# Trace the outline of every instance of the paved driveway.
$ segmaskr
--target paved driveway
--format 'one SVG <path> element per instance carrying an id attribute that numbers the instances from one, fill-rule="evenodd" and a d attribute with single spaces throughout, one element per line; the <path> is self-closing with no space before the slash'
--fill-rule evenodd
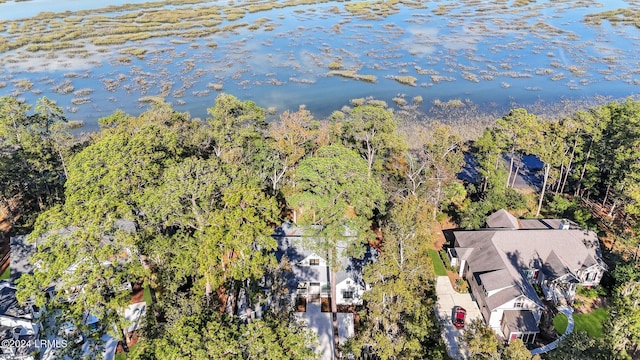
<path id="1" fill-rule="evenodd" d="M 466 309 L 467 313 L 466 320 L 467 323 L 474 318 L 482 318 L 480 311 L 475 301 L 472 300 L 470 294 L 465 294 L 457 293 L 453 288 L 447 276 L 437 276 L 436 291 L 437 295 L 436 314 L 442 326 L 442 336 L 447 348 L 449 356 L 453 359 L 468 359 L 466 352 L 459 348 L 457 338 L 465 330 L 460 330 L 454 327 L 452 321 L 453 313 L 455 306 L 461 306 Z"/>
<path id="2" fill-rule="evenodd" d="M 306 312 L 299 312 L 295 314 L 306 326 L 318 335 L 318 346 L 315 352 L 319 354 L 321 360 L 329 360 L 333 359 L 334 351 L 334 338 L 332 318 L 332 313 L 328 312 L 321 312 L 321 305 L 318 303 L 307 302 Z"/>

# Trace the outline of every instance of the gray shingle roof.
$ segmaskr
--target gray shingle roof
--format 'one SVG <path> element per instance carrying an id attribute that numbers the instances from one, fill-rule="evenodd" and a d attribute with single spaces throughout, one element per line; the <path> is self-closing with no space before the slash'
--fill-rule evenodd
<path id="1" fill-rule="evenodd" d="M 491 291 L 505 288 L 514 286 L 515 282 L 506 269 L 502 269 L 480 274 L 479 277 L 481 282 L 484 286 L 487 291 Z"/>
<path id="2" fill-rule="evenodd" d="M 522 332 L 539 332 L 539 329 L 532 312 L 528 310 L 508 310 L 504 312 L 503 319 L 503 323 L 507 328 L 509 332 L 513 331 Z"/>
<path id="3" fill-rule="evenodd" d="M 487 307 L 492 311 L 508 302 L 521 296 L 522 296 L 522 291 L 519 287 L 513 286 L 515 287 L 510 287 L 500 291 L 497 293 L 487 297 L 485 299 Z"/>
<path id="4" fill-rule="evenodd" d="M 11 316 L 11 317 L 20 318 L 31 319 L 31 313 L 29 309 L 28 305 L 22 306 L 18 303 L 16 296 L 16 289 L 8 286 L 3 286 L 0 290 L 0 315 Z"/>
<path id="5" fill-rule="evenodd" d="M 542 268 L 542 270 L 547 278 L 552 279 L 556 279 L 572 273 L 562 259 L 557 255 L 555 251 L 551 251 L 550 255 L 546 259 Z"/>
<path id="6" fill-rule="evenodd" d="M 531 229 L 483 229 L 472 231 L 454 231 L 456 252 L 464 254 L 469 267 L 469 272 L 479 280 L 487 291 L 501 289 L 511 283 L 513 286 L 485 298 L 486 304 L 489 308 L 494 308 L 522 295 L 543 306 L 533 288 L 526 278 L 524 271 L 530 269 L 542 269 L 549 278 L 553 279 L 598 264 L 605 269 L 607 268 L 602 259 L 598 238 L 594 232 L 572 227 L 567 230 L 559 230 L 560 220 L 555 219 L 532 220 L 524 224 Z M 502 210 L 495 218 L 509 219 Z"/>
<path id="7" fill-rule="evenodd" d="M 492 214 L 487 218 L 486 223 L 489 228 L 501 228 L 516 229 L 520 228 L 520 226 L 517 218 L 503 209 L 501 209 Z"/>
<path id="8" fill-rule="evenodd" d="M 326 260 L 322 254 L 317 254 L 309 250 L 311 242 L 315 241 L 314 237 L 304 235 L 302 230 L 294 225 L 286 223 L 277 228 L 273 236 L 276 240 L 278 245 L 276 253 L 276 257 L 279 262 L 285 257 L 290 261 L 292 272 L 286 275 L 289 289 L 295 289 L 299 282 L 311 281 L 316 282 L 329 282 L 330 276 L 330 270 L 328 266 L 298 266 L 297 264 L 308 256 L 315 255 Z M 362 259 L 357 259 L 343 255 L 344 249 L 338 243 L 338 253 L 341 266 L 340 270 L 336 272 L 336 285 L 350 277 L 356 283 L 364 287 L 364 282 L 362 278 L 363 268 L 366 264 L 374 259 L 376 254 L 374 249 L 367 247 L 364 258 Z"/>

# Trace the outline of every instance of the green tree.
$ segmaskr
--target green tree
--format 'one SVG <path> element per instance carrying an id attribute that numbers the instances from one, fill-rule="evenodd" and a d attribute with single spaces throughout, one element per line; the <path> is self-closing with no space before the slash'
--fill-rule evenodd
<path id="1" fill-rule="evenodd" d="M 305 109 L 301 109 L 296 112 L 291 112 L 285 111 L 280 117 L 280 121 L 271 123 L 269 129 L 269 133 L 270 140 L 269 145 L 270 151 L 268 156 L 270 167 L 267 179 L 274 194 L 281 188 L 283 183 L 289 182 L 295 167 L 302 158 L 316 146 L 312 142 L 315 136 L 313 125 L 314 122 L 313 117 L 309 111 Z"/>
<path id="2" fill-rule="evenodd" d="M 533 152 L 543 163 L 543 181 L 540 193 L 537 210 L 535 216 L 539 216 L 541 211 L 543 201 L 547 188 L 551 170 L 554 166 L 559 164 L 559 160 L 561 157 L 564 141 L 558 131 L 558 124 L 541 121 L 537 124 L 540 130 L 538 138 L 531 136 L 536 140 L 536 144 L 533 148 Z"/>
<path id="3" fill-rule="evenodd" d="M 5 97 L 0 97 L 0 137 L 3 141 L 4 145 L 17 145 L 21 144 L 21 134 L 29 124 L 30 120 L 27 114 L 31 107 L 30 106 L 19 101 L 13 97 L 3 96 Z"/>
<path id="4" fill-rule="evenodd" d="M 215 101 L 215 105 L 206 111 L 213 117 L 207 119 L 210 129 L 207 148 L 211 148 L 214 155 L 229 163 L 240 163 L 251 164 L 254 157 L 259 155 L 264 146 L 264 133 L 267 128 L 264 110 L 251 101 L 241 101 L 230 94 L 220 94 Z"/>
<path id="5" fill-rule="evenodd" d="M 617 284 L 613 295 L 614 299 L 612 306 L 610 319 L 604 324 L 605 332 L 605 337 L 609 344 L 613 346 L 613 351 L 617 354 L 619 358 L 629 358 L 627 351 L 640 342 L 640 280 L 638 282 L 637 267 L 634 272 L 631 274 L 624 270 L 618 271 L 616 275 L 621 277 L 615 280 Z M 634 269 L 634 267 L 624 266 L 628 269 Z M 627 281 L 624 276 L 631 275 Z"/>
<path id="6" fill-rule="evenodd" d="M 481 178 L 481 192 L 486 192 L 490 186 L 497 187 L 509 181 L 507 172 L 503 170 L 502 161 L 503 154 L 499 140 L 496 134 L 497 130 L 493 129 L 485 129 L 482 135 L 473 143 L 476 150 L 476 158 L 478 165 L 478 174 Z"/>
<path id="7" fill-rule="evenodd" d="M 296 170 L 295 175 L 297 192 L 288 197 L 288 203 L 294 214 L 294 222 L 302 226 L 317 241 L 309 245 L 312 250 L 326 258 L 331 271 L 332 298 L 336 298 L 336 273 L 341 265 L 340 257 L 347 256 L 360 258 L 364 255 L 365 243 L 375 238 L 371 226 L 374 215 L 383 213 L 385 208 L 385 195 L 380 184 L 375 178 L 368 175 L 367 164 L 356 152 L 341 145 L 330 145 L 319 148 L 314 156 L 308 157 L 301 161 Z M 336 303 L 332 301 L 332 313 L 338 312 Z M 337 348 L 337 343 L 333 345 Z"/>
<path id="8" fill-rule="evenodd" d="M 415 196 L 409 196 L 390 212 L 390 218 L 383 228 L 384 244 L 378 260 L 365 268 L 364 279 L 372 288 L 363 295 L 366 302 L 363 326 L 352 346 L 357 354 L 364 349 L 374 352 L 381 359 L 441 358 L 443 354 L 439 341 L 439 331 L 434 314 L 434 275 L 428 252 L 431 243 L 430 228 L 430 208 L 426 203 Z"/>
<path id="9" fill-rule="evenodd" d="M 429 202 L 433 204 L 433 219 L 436 219 L 437 214 L 446 198 L 447 192 L 450 196 L 452 192 L 446 190 L 455 190 L 454 183 L 460 183 L 456 176 L 461 170 L 465 162 L 463 152 L 465 148 L 461 137 L 453 132 L 450 126 L 435 123 L 429 141 L 425 142 L 423 149 L 424 158 L 427 164 L 427 191 Z"/>
<path id="10" fill-rule="evenodd" d="M 521 156 L 531 153 L 531 148 L 536 142 L 535 136 L 539 133 L 537 116 L 530 114 L 524 109 L 518 108 L 512 110 L 505 116 L 497 121 L 495 126 L 497 138 L 497 142 L 504 151 L 506 151 L 510 159 L 506 187 L 511 187 L 510 181 L 516 178 L 521 162 Z M 512 176 L 514 162 L 519 165 Z"/>
<path id="11" fill-rule="evenodd" d="M 470 355 L 471 359 L 495 359 L 497 360 L 501 358 L 499 352 L 500 346 L 496 334 L 480 319 L 474 319 L 465 326 L 465 332 L 460 336 L 460 340 L 466 347 Z"/>
<path id="12" fill-rule="evenodd" d="M 10 97 L 1 97 L 0 102 L 0 159 L 0 172 L 4 174 L 3 189 L 0 189 L 0 205 L 11 219 L 20 218 L 23 223 L 30 224 L 32 220 L 30 214 L 40 212 L 61 201 L 64 181 L 66 174 L 65 160 L 72 152 L 72 148 L 76 143 L 67 130 L 62 110 L 52 101 L 44 97 L 36 101 L 36 113 L 28 114 L 32 107 Z"/>
<path id="13" fill-rule="evenodd" d="M 367 166 L 367 174 L 383 171 L 385 162 L 391 157 L 394 152 L 400 152 L 406 148 L 406 146 L 397 132 L 397 123 L 390 111 L 382 107 L 371 105 L 362 105 L 354 108 L 342 123 L 342 138 L 345 145 L 354 149 L 366 160 Z"/>
<path id="14" fill-rule="evenodd" d="M 167 163 L 186 151 L 181 136 L 188 137 L 188 132 L 173 131 L 175 126 L 189 125 L 187 119 L 176 117 L 164 107 L 156 107 L 136 118 L 127 118 L 112 127 L 105 129 L 95 142 L 70 159 L 68 169 L 64 204 L 53 208 L 40 216 L 29 239 L 38 246 L 33 259 L 40 264 L 33 273 L 21 276 L 18 297 L 21 302 L 33 296 L 40 306 L 45 302 L 42 290 L 54 285 L 60 297 L 49 303 L 48 308 L 59 310 L 57 319 L 71 321 L 82 329 L 84 317 L 90 314 L 98 317 L 103 328 L 120 340 L 127 336 L 122 330 L 127 326 L 121 313 L 130 300 L 130 294 L 125 285 L 139 281 L 149 276 L 149 270 L 142 258 L 138 247 L 141 236 L 139 229 L 140 210 L 139 202 L 146 188 L 156 186 Z M 123 226 L 123 219 L 130 220 L 130 225 Z"/>
<path id="15" fill-rule="evenodd" d="M 269 313 L 262 319 L 256 319 L 246 323 L 240 323 L 237 318 L 225 315 L 211 308 L 209 304 L 188 296 L 173 296 L 170 303 L 163 304 L 167 321 L 151 332 L 142 331 L 142 339 L 128 356 L 134 359 L 279 359 L 305 360 L 317 358 L 312 349 L 315 344 L 311 331 L 284 319 L 276 319 Z"/>
<path id="16" fill-rule="evenodd" d="M 513 340 L 502 350 L 501 359 L 506 360 L 539 360 L 541 359 L 539 355 L 531 355 L 531 352 L 527 348 L 524 343 L 520 338 Z"/>
<path id="17" fill-rule="evenodd" d="M 574 331 L 574 332 L 564 337 L 560 342 L 557 348 L 551 353 L 554 359 L 563 360 L 585 359 L 586 360 L 605 360 L 614 359 L 611 354 L 610 345 L 599 339 L 591 338 L 585 331 Z M 623 357 L 619 359 L 625 359 Z"/>
<path id="18" fill-rule="evenodd" d="M 327 254 L 332 268 L 338 267 L 338 243 L 346 242 L 349 253 L 357 256 L 363 254 L 363 244 L 374 237 L 371 227 L 371 221 L 375 214 L 384 213 L 385 203 L 385 195 L 378 181 L 367 176 L 366 162 L 355 152 L 340 145 L 329 145 L 319 149 L 316 154 L 301 161 L 296 170 L 295 175 L 297 193 L 291 195 L 288 199 L 289 206 L 295 211 L 295 222 L 305 227 L 323 240 L 313 245 L 319 254 Z"/>

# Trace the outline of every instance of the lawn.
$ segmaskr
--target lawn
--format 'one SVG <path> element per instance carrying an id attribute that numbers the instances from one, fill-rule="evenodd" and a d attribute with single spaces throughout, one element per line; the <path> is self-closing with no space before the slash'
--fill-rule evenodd
<path id="1" fill-rule="evenodd" d="M 603 322 L 609 318 L 610 314 L 608 309 L 604 308 L 599 308 L 587 314 L 578 314 L 574 315 L 575 329 L 579 331 L 585 331 L 592 337 L 597 338 L 602 337 L 603 333 Z"/>
<path id="2" fill-rule="evenodd" d="M 153 301 L 151 295 L 150 290 L 148 285 L 143 288 L 143 298 L 147 305 L 151 305 Z"/>
<path id="3" fill-rule="evenodd" d="M 0 275 L 0 280 L 6 280 L 10 279 L 10 267 L 7 267 L 4 272 Z"/>
<path id="4" fill-rule="evenodd" d="M 563 334 L 565 331 L 568 325 L 568 320 L 567 318 L 564 314 L 560 313 L 553 318 L 553 323 L 554 327 L 558 334 Z"/>
<path id="5" fill-rule="evenodd" d="M 602 324 L 609 318 L 609 311 L 605 308 L 600 308 L 586 314 L 574 314 L 574 331 L 586 331 L 590 337 L 597 338 L 602 336 L 603 330 Z M 566 329 L 568 322 L 566 316 L 562 314 L 559 314 L 554 317 L 553 321 L 554 327 L 559 334 L 563 334 Z"/>
<path id="6" fill-rule="evenodd" d="M 429 254 L 432 260 L 435 274 L 438 276 L 447 276 L 446 268 L 445 267 L 437 251 L 433 249 L 429 249 Z"/>

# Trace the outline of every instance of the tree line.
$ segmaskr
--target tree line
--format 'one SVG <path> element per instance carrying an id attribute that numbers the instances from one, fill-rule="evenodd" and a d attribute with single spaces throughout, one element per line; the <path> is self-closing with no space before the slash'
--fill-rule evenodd
<path id="1" fill-rule="evenodd" d="M 554 210 L 588 218 L 576 204 L 578 197 L 606 204 L 609 213 L 629 223 L 629 234 L 634 234 L 637 205 L 637 102 L 630 100 L 576 113 L 572 118 L 544 122 L 522 109 L 514 109 L 470 143 L 449 126 L 437 123 L 425 124 L 409 134 L 403 130 L 402 119 L 377 101 L 333 112 L 326 120 L 318 120 L 306 109 L 284 112 L 277 121 L 266 122 L 264 108 L 224 93 L 218 96 L 205 119 L 193 119 L 159 100 L 137 117 L 118 111 L 99 120 L 100 131 L 86 136 L 72 136 L 61 109 L 44 97 L 33 108 L 8 97 L 0 98 L 0 166 L 2 211 L 17 227 L 33 229 L 28 239 L 37 244 L 35 271 L 19 279 L 19 300 L 34 299 L 40 306 L 46 302 L 44 290 L 55 283 L 60 295 L 46 305 L 60 321 L 72 321 L 82 330 L 85 314 L 97 316 L 105 330 L 126 344 L 128 336 L 122 310 L 130 300 L 130 293 L 117 290 L 126 282 L 149 286 L 153 299 L 140 332 L 140 342 L 129 354 L 132 358 L 313 358 L 311 337 L 277 301 L 266 301 L 264 289 L 269 289 L 270 299 L 287 298 L 284 279 L 288 264 L 276 263 L 273 229 L 287 219 L 313 232 L 319 240 L 311 246 L 320 254 L 325 254 L 334 272 L 338 269 L 336 243 L 347 243 L 350 256 L 362 255 L 366 244 L 377 244 L 379 258 L 365 269 L 364 278 L 370 286 L 355 337 L 344 349 L 359 355 L 368 353 L 383 359 L 446 358 L 433 308 L 435 297 L 433 266 L 427 252 L 434 241 L 433 224 L 448 213 L 464 227 L 481 227 L 487 214 L 500 208 L 528 209 L 535 215 Z M 543 163 L 539 195 L 534 204 L 513 187 L 526 155 L 534 155 Z M 238 309 L 245 304 L 268 305 L 262 319 L 249 321 L 238 316 Z M 468 162 L 478 171 L 474 182 L 463 182 L 457 176 Z M 503 353 L 522 353 L 516 347 Z M 344 237 L 345 229 L 356 236 Z"/>
<path id="2" fill-rule="evenodd" d="M 129 292 L 118 290 L 127 282 L 151 287 L 154 300 L 147 313 L 137 346 L 128 354 L 135 358 L 313 358 L 311 336 L 293 320 L 290 309 L 279 306 L 279 301 L 266 302 L 263 288 L 268 288 L 272 300 L 287 296 L 282 274 L 288 269 L 275 261 L 274 228 L 286 219 L 317 233 L 318 242 L 310 245 L 325 255 L 337 271 L 336 242 L 347 241 L 349 255 L 362 255 L 365 245 L 381 237 L 374 231 L 381 228 L 386 237 L 380 261 L 366 271 L 365 277 L 373 285 L 352 350 L 357 353 L 363 350 L 385 358 L 443 355 L 433 311 L 433 271 L 425 251 L 431 243 L 429 224 L 441 206 L 462 159 L 462 142 L 445 126 L 436 127 L 445 137 L 430 137 L 418 151 L 410 151 L 398 129 L 398 119 L 384 106 L 368 104 L 333 113 L 328 120 L 316 120 L 305 108 L 282 114 L 278 122 L 266 123 L 264 110 L 254 103 L 223 94 L 217 97 L 207 119 L 193 119 L 159 100 L 138 117 L 118 111 L 99 120 L 100 132 L 75 138 L 57 105 L 43 97 L 50 110 L 34 109 L 11 98 L 3 98 L 2 127 L 3 170 L 18 166 L 15 171 L 4 171 L 2 201 L 16 204 L 12 211 L 38 215 L 28 239 L 38 246 L 32 261 L 38 264 L 33 273 L 22 276 L 18 282 L 20 300 L 34 299 L 38 305 L 45 305 L 60 322 L 70 321 L 85 331 L 84 317 L 90 314 L 99 318 L 103 329 L 125 343 L 129 340 L 122 312 L 130 300 Z M 260 320 L 247 321 L 237 315 L 241 303 L 269 305 Z M 58 295 L 48 301 L 44 290 L 55 284 Z M 438 141 L 449 141 L 449 150 L 441 153 Z M 27 218 L 11 217 L 27 224 Z M 25 175 L 35 180 L 25 184 Z M 345 228 L 354 236 L 344 237 Z"/>

